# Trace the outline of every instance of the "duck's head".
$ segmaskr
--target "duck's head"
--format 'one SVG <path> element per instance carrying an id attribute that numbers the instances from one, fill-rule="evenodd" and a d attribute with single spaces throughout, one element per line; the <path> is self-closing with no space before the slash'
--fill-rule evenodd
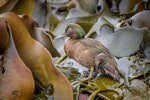
<path id="1" fill-rule="evenodd" d="M 77 39 L 84 38 L 84 37 L 86 34 L 82 27 L 81 26 L 77 24 L 71 23 L 72 24 L 68 24 L 67 28 L 66 28 L 64 33 L 60 36 L 56 38 L 61 38 L 66 36 L 72 38 Z"/>

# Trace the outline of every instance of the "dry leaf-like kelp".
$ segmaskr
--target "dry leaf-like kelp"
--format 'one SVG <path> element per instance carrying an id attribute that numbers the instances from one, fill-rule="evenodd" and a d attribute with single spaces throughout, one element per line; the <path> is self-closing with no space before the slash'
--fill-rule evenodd
<path id="1" fill-rule="evenodd" d="M 47 48 L 50 53 L 51 53 L 52 57 L 59 57 L 60 55 L 56 49 L 53 45 L 53 43 L 52 38 L 53 40 L 54 36 L 52 33 L 48 32 L 49 31 L 43 28 L 41 28 L 37 25 L 39 24 L 33 20 L 34 19 L 26 15 L 19 15 L 19 16 L 21 19 L 26 28 L 32 37 L 33 38 L 38 41 L 45 47 Z"/>
<path id="2" fill-rule="evenodd" d="M 30 69 L 32 72 L 35 79 L 42 87 L 47 88 L 48 88 L 48 86 L 52 84 L 54 88 L 54 91 L 53 96 L 55 100 L 62 100 L 60 99 L 69 100 L 73 100 L 73 92 L 70 84 L 68 80 L 60 70 L 56 67 L 54 65 L 52 58 L 50 54 L 40 43 L 36 41 L 29 35 L 28 31 L 25 27 L 20 18 L 15 14 L 11 12 L 6 13 L 2 14 L 0 18 L 3 19 L 7 21 L 11 28 L 12 33 L 15 45 L 19 54 L 19 55 L 24 62 Z"/>
<path id="3" fill-rule="evenodd" d="M 0 8 L 0 13 L 2 13 L 10 11 L 13 9 L 19 0 L 12 0 L 14 1 L 10 0 L 1 0 L 1 1 L 0 3 L 2 4 L 2 3 L 1 2 L 3 1 L 5 1 L 5 3 L 3 3 L 2 7 L 1 5 Z"/>
<path id="4" fill-rule="evenodd" d="M 1 28 L 5 27 L 5 31 L 8 31 L 4 33 L 9 34 L 9 43 L 8 47 L 3 55 L 3 60 L 1 65 L 0 66 L 1 70 L 0 75 L 0 99 L 5 100 L 3 99 L 14 100 L 31 100 L 33 99 L 34 89 L 34 80 L 32 74 L 32 73 L 29 69 L 24 63 L 17 52 L 13 39 L 10 27 L 9 28 L 8 23 L 6 27 L 6 23 L 5 20 L 1 19 L 0 24 L 1 22 Z"/>
<path id="5" fill-rule="evenodd" d="M 146 17 L 150 16 L 150 10 L 144 10 L 146 11 L 142 11 L 136 14 L 135 15 L 128 19 L 121 23 L 123 24 L 120 25 L 124 26 L 128 26 L 136 28 L 140 28 L 138 29 L 143 28 L 145 28 L 143 27 L 147 28 L 147 33 L 144 37 L 144 40 L 142 44 L 141 45 L 140 51 L 143 53 L 145 58 L 150 59 L 150 53 L 149 55 L 150 49 L 150 26 L 149 22 L 150 24 L 150 19 Z"/>
<path id="6" fill-rule="evenodd" d="M 9 37 L 6 27 L 3 27 L 3 24 L 0 24 L 0 39 L 1 37 L 0 42 L 0 55 L 3 54 L 7 47 L 8 47 Z"/>

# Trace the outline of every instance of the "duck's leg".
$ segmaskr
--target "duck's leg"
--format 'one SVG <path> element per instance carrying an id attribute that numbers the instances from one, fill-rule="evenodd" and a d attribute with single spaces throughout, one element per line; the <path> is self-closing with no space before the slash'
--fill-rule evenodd
<path id="1" fill-rule="evenodd" d="M 81 80 L 81 83 L 85 82 L 91 79 L 93 75 L 94 71 L 94 67 L 93 65 L 90 69 L 90 73 L 89 73 L 88 77 Z"/>
<path id="2" fill-rule="evenodd" d="M 73 86 L 78 83 L 80 84 L 85 82 L 91 79 L 93 75 L 94 71 L 94 67 L 93 65 L 90 69 L 90 72 L 87 78 L 82 79 L 78 81 L 75 81 L 71 83 L 72 85 Z"/>

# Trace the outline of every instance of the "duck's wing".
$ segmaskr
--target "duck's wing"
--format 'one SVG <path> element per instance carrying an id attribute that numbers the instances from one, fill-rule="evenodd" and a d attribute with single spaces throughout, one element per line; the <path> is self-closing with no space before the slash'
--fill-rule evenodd
<path id="1" fill-rule="evenodd" d="M 81 43 L 82 43 L 88 47 L 91 48 L 95 49 L 97 51 L 102 52 L 108 54 L 110 54 L 109 50 L 101 43 L 98 41 L 94 39 L 90 38 L 86 38 L 82 39 Z"/>
<path id="2" fill-rule="evenodd" d="M 119 80 L 120 75 L 118 69 L 117 68 L 117 64 L 115 60 L 111 55 L 102 53 L 102 54 L 97 55 L 95 58 L 95 67 L 96 71 L 103 75 L 105 75 L 111 77 L 116 80 Z"/>

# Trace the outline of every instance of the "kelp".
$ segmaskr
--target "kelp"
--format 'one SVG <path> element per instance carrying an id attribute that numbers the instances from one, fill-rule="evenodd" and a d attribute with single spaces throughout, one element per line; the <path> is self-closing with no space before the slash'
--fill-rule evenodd
<path id="1" fill-rule="evenodd" d="M 41 0 L 43 1 L 39 0 L 36 0 L 34 8 L 32 15 L 32 17 L 39 25 L 39 26 L 44 28 L 48 30 L 53 30 L 56 26 L 58 24 L 58 20 L 54 14 L 52 14 L 52 10 L 50 5 L 49 4 L 46 0 Z"/>
<path id="2" fill-rule="evenodd" d="M 19 54 L 19 55 L 23 61 L 29 68 L 32 72 L 35 80 L 42 88 L 47 88 L 50 86 L 48 85 L 53 85 L 54 89 L 53 98 L 57 100 L 62 99 L 66 99 L 71 100 L 73 99 L 73 95 L 71 86 L 68 80 L 60 70 L 56 67 L 55 66 L 52 60 L 52 57 L 50 53 L 38 42 L 31 37 L 25 27 L 23 23 L 22 24 L 22 19 L 20 18 L 15 14 L 11 12 L 9 12 L 2 15 L 1 14 L 1 19 L 3 19 L 7 21 L 11 28 L 12 34 L 14 41 L 16 47 Z M 21 28 L 16 28 L 15 26 L 19 26 Z M 64 92 L 67 91 L 69 92 Z"/>
<path id="3" fill-rule="evenodd" d="M 52 57 L 59 57 L 60 55 L 54 46 L 52 41 L 54 38 L 54 37 L 53 33 L 49 31 L 46 29 L 39 27 L 38 23 L 36 22 L 30 17 L 26 15 L 19 15 L 19 16 L 22 20 L 22 21 L 24 24 L 26 28 L 32 37 L 33 38 L 38 41 L 46 48 L 47 48 L 50 53 L 51 53 Z"/>
<path id="4" fill-rule="evenodd" d="M 33 0 L 27 1 L 15 0 L 11 1 L 11 0 L 4 1 L 2 0 L 0 4 L 0 23 L 3 20 L 7 21 L 7 28 L 0 25 L 0 66 L 1 70 L 0 81 L 0 86 L 2 85 L 0 96 L 6 91 L 8 96 L 8 91 L 13 95 L 18 96 L 22 95 L 24 98 L 28 98 L 27 94 L 23 95 L 25 91 L 17 89 L 14 91 L 8 90 L 15 87 L 17 83 L 19 88 L 21 82 L 16 81 L 10 82 L 8 80 L 24 80 L 19 77 L 23 74 L 25 75 L 28 73 L 19 73 L 23 71 L 18 71 L 20 67 L 26 70 L 31 76 L 34 75 L 34 81 L 36 84 L 35 90 L 40 90 L 34 93 L 34 99 L 45 100 L 49 99 L 62 100 L 62 98 L 72 100 L 74 95 L 74 99 L 81 100 L 88 99 L 93 100 L 102 99 L 107 100 L 142 99 L 146 100 L 150 98 L 149 89 L 150 84 L 149 81 L 150 64 L 149 57 L 149 14 L 150 4 L 148 0 L 93 0 L 95 1 L 89 0 L 70 0 L 76 3 L 67 4 L 69 0 Z M 121 74 L 121 79 L 119 83 L 107 77 L 99 76 L 95 73 L 94 77 L 86 83 L 78 84 L 71 86 L 70 83 L 81 79 L 88 76 L 88 70 L 73 60 L 64 56 L 64 58 L 59 60 L 59 57 L 54 58 L 55 54 L 63 57 L 64 53 L 63 46 L 65 39 L 54 40 L 55 38 L 64 32 L 66 27 L 70 23 L 78 23 L 85 31 L 87 33 L 86 38 L 93 38 L 105 44 L 115 56 L 118 65 L 118 69 Z M 15 43 L 14 48 L 17 48 L 17 52 L 13 54 L 9 53 L 16 51 L 10 47 L 10 37 L 7 32 L 11 33 Z M 28 94 L 33 96 L 33 84 L 31 88 L 26 88 L 23 90 L 29 90 Z M 16 62 L 11 60 L 16 59 L 22 67 L 17 65 L 15 68 Z M 39 67 L 35 71 L 36 67 L 33 68 L 29 66 L 43 66 L 42 65 L 47 67 Z M 11 13 L 1 14 L 10 11 L 19 15 L 17 16 Z M 21 43 L 22 40 L 28 44 Z M 19 58 L 13 55 L 19 55 Z M 32 75 L 30 71 L 34 71 Z M 2 75 L 6 75 L 5 79 Z M 11 87 L 7 87 L 10 83 Z M 34 73 L 39 71 L 39 74 Z M 8 81 L 6 83 L 2 80 Z M 22 81 L 24 85 L 26 82 Z M 58 64 L 54 64 L 58 61 Z M 135 48 L 132 52 L 133 47 Z M 120 52 L 118 52 L 120 47 Z M 14 75 L 16 75 L 14 79 Z"/>
<path id="5" fill-rule="evenodd" d="M 7 0 L 1 0 L 0 4 L 1 3 L 0 9 L 0 13 L 4 13 L 12 10 L 15 6 L 19 0 L 12 0 L 14 1 L 10 0 L 5 1 Z"/>
<path id="6" fill-rule="evenodd" d="M 66 27 L 68 23 L 80 23 L 80 24 L 83 28 L 84 29 L 89 26 L 85 25 L 87 26 L 82 26 L 82 23 L 89 23 L 89 25 L 92 24 L 92 25 L 97 21 L 100 16 L 104 15 L 108 16 L 106 15 L 110 16 L 109 8 L 108 7 L 105 0 L 99 0 L 99 2 L 97 6 L 100 6 L 101 8 L 98 13 L 90 16 L 82 17 L 72 18 L 65 20 L 61 21 L 54 30 L 53 32 L 55 36 L 57 36 L 63 32 L 64 32 Z M 88 30 L 91 28 L 90 26 Z"/>
<path id="7" fill-rule="evenodd" d="M 0 31 L 0 38 L 1 36 L 0 43 L 0 55 L 4 53 L 8 46 L 9 42 L 9 35 L 7 31 L 7 28 L 2 25 L 4 24 L 0 24 L 0 28 L 1 26 Z"/>
<path id="8" fill-rule="evenodd" d="M 140 47 L 140 52 L 144 55 L 142 56 L 148 59 L 150 59 L 150 54 L 149 56 L 150 48 L 150 43 L 149 45 L 150 41 L 150 25 L 149 24 L 150 20 L 146 18 L 148 17 L 146 16 L 149 16 L 150 14 L 150 10 L 145 10 L 147 11 L 142 11 L 136 14 L 130 18 L 126 20 L 121 23 L 121 27 L 129 26 L 135 28 L 146 28 L 147 30 L 147 32 L 144 37 L 143 42 Z"/>
<path id="9" fill-rule="evenodd" d="M 35 2 L 35 0 L 29 0 L 31 1 L 23 0 L 19 0 L 15 6 L 11 11 L 16 13 L 17 14 L 25 14 L 29 16 L 32 16 L 33 9 Z"/>
<path id="10" fill-rule="evenodd" d="M 2 60 L 2 63 L 0 65 L 1 70 L 0 75 L 0 99 L 4 99 L 11 100 L 13 99 L 18 100 L 22 99 L 23 100 L 32 100 L 33 98 L 34 90 L 35 86 L 34 81 L 32 74 L 32 73 L 29 69 L 24 63 L 20 57 L 16 49 L 12 35 L 10 26 L 7 24 L 5 20 L 1 19 L 0 23 L 1 23 L 0 29 L 5 29 L 5 34 L 8 34 L 9 42 L 2 57 L 4 59 L 0 59 Z M 2 33 L 2 32 L 0 33 L 1 35 Z"/>

